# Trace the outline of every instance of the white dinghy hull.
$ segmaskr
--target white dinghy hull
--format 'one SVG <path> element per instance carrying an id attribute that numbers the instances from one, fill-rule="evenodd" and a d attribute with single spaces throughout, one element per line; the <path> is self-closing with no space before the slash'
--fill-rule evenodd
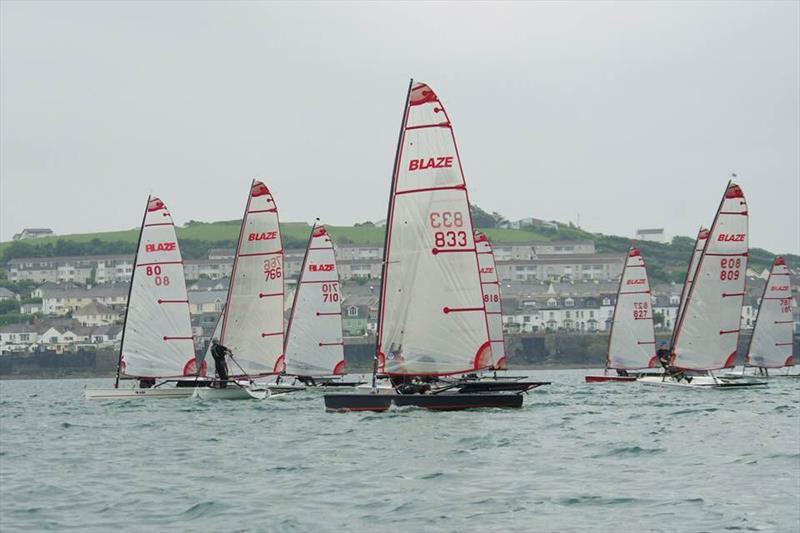
<path id="1" fill-rule="evenodd" d="M 184 399 L 192 396 L 194 389 L 183 387 L 160 387 L 147 389 L 137 388 L 120 388 L 84 389 L 85 398 L 88 400 L 114 400 L 141 399 L 145 398 L 150 399 Z"/>
<path id="2" fill-rule="evenodd" d="M 766 382 L 747 380 L 737 380 L 720 377 L 715 378 L 711 376 L 689 376 L 691 382 L 684 378 L 679 381 L 673 377 L 653 376 L 645 376 L 637 379 L 637 382 L 652 386 L 675 387 L 689 388 L 702 390 L 721 389 L 728 389 L 767 386 Z"/>
<path id="3" fill-rule="evenodd" d="M 270 396 L 269 390 L 260 387 L 240 386 L 232 385 L 225 388 L 199 387 L 193 390 L 193 397 L 204 400 L 263 400 Z"/>

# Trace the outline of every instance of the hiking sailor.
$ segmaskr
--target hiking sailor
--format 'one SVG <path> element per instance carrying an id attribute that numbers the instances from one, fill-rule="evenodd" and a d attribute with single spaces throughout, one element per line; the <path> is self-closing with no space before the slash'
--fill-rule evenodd
<path id="1" fill-rule="evenodd" d="M 211 353 L 215 363 L 216 371 L 218 377 L 220 381 L 219 386 L 221 388 L 226 388 L 229 375 L 226 359 L 226 355 L 230 355 L 231 351 L 226 347 L 219 343 L 218 338 L 213 338 L 212 341 Z"/>

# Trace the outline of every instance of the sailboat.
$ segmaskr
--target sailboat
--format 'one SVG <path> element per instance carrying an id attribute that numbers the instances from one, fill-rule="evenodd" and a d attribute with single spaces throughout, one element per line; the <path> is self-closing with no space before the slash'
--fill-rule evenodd
<path id="1" fill-rule="evenodd" d="M 341 289 L 333 242 L 325 226 L 314 223 L 311 232 L 302 264 L 286 334 L 285 359 L 285 375 L 294 376 L 302 383 L 311 386 L 356 386 L 360 382 L 345 382 L 342 378 L 346 373 L 342 324 L 341 299 Z"/>
<path id="2" fill-rule="evenodd" d="M 86 399 L 183 398 L 192 396 L 194 384 L 204 382 L 207 367 L 195 359 L 192 332 L 182 259 L 171 214 L 160 198 L 149 196 L 141 226 L 130 284 L 114 388 L 85 389 Z M 121 380 L 131 380 L 132 387 L 121 386 Z M 179 387 L 175 384 L 190 385 L 189 387 Z"/>
<path id="3" fill-rule="evenodd" d="M 698 262 L 691 286 L 687 291 L 686 302 L 673 336 L 671 355 L 672 366 L 681 372 L 666 373 L 662 376 L 647 376 L 639 378 L 640 382 L 653 385 L 665 385 L 698 388 L 728 388 L 764 385 L 764 382 L 738 381 L 713 375 L 714 370 L 733 368 L 737 355 L 737 348 L 740 331 L 741 309 L 744 296 L 748 253 L 748 209 L 744 194 L 739 185 L 729 182 L 721 201 Z M 701 375 L 686 375 L 687 370 Z"/>
<path id="4" fill-rule="evenodd" d="M 636 376 L 628 375 L 628 371 L 657 367 L 657 360 L 655 354 L 655 338 L 651 292 L 644 259 L 639 249 L 631 246 L 620 279 L 609 338 L 608 354 L 604 376 L 585 376 L 586 383 L 605 382 L 629 382 L 636 381 Z M 609 370 L 618 370 L 617 376 L 609 375 Z"/>
<path id="5" fill-rule="evenodd" d="M 793 353 L 793 340 L 792 295 L 789 270 L 784 259 L 778 256 L 774 261 L 762 295 L 759 311 L 756 320 L 745 360 L 745 368 L 754 367 L 762 378 L 769 376 L 769 369 L 787 368 L 787 374 L 773 374 L 772 377 L 781 377 L 785 376 L 800 377 L 798 374 L 789 374 L 788 370 L 797 363 Z"/>
<path id="6" fill-rule="evenodd" d="M 359 410 L 382 411 L 393 405 L 449 410 L 483 407 L 521 407 L 523 399 L 521 393 L 542 383 L 461 382 L 457 380 L 442 386 L 438 380 L 485 370 L 494 364 L 488 317 L 482 288 L 467 189 L 450 119 L 439 97 L 429 86 L 412 80 L 409 85 L 393 171 L 386 228 L 377 342 L 372 391 L 367 393 L 325 394 L 325 405 L 328 410 Z M 387 394 L 375 385 L 378 372 L 390 376 L 394 386 L 394 393 Z"/>
<path id="7" fill-rule="evenodd" d="M 279 225 L 278 211 L 272 194 L 264 183 L 253 179 L 250 188 L 241 227 L 225 305 L 219 321 L 219 342 L 234 354 L 229 360 L 230 379 L 227 387 L 198 387 L 194 394 L 203 399 L 262 399 L 270 394 L 266 385 L 255 383 L 256 379 L 279 374 L 284 371 L 283 338 L 283 313 L 284 291 L 283 264 L 284 254 Z"/>

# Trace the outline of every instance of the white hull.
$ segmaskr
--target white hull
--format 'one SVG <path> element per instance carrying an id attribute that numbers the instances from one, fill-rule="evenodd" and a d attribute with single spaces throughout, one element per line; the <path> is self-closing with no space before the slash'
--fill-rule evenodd
<path id="1" fill-rule="evenodd" d="M 690 376 L 691 381 L 687 381 L 685 378 L 679 381 L 672 377 L 654 376 L 645 376 L 636 380 L 639 382 L 648 385 L 668 387 L 678 387 L 702 390 L 740 388 L 759 386 L 766 386 L 766 383 L 747 380 L 735 380 L 722 377 L 713 378 L 712 376 Z"/>
<path id="2" fill-rule="evenodd" d="M 230 385 L 226 388 L 222 388 L 200 387 L 192 390 L 194 398 L 198 398 L 204 400 L 249 400 L 251 399 L 262 400 L 270 396 L 270 392 L 266 389 L 247 386 Z"/>
<path id="3" fill-rule="evenodd" d="M 85 398 L 89 400 L 122 400 L 139 398 L 144 399 L 182 399 L 191 397 L 194 390 L 193 388 L 160 387 L 147 389 L 133 388 L 115 388 L 93 389 L 84 389 Z"/>

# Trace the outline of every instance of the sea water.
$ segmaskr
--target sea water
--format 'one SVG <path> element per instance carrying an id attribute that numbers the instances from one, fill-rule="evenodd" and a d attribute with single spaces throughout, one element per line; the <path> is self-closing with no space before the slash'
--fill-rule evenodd
<path id="1" fill-rule="evenodd" d="M 4 531 L 70 531 L 93 532 L 138 531 L 300 531 L 395 532 L 446 531 L 643 532 L 758 531 L 791 532 L 800 530 L 800 379 L 771 380 L 768 389 L 704 391 L 651 387 L 634 383 L 584 384 L 582 370 L 529 372 L 534 379 L 554 382 L 527 395 L 523 409 L 447 412 L 401 409 L 383 413 L 326 413 L 320 392 L 309 391 L 261 401 L 135 400 L 106 402 L 84 400 L 82 388 L 110 385 L 110 380 L 3 381 L 0 385 L 0 529 Z"/>

